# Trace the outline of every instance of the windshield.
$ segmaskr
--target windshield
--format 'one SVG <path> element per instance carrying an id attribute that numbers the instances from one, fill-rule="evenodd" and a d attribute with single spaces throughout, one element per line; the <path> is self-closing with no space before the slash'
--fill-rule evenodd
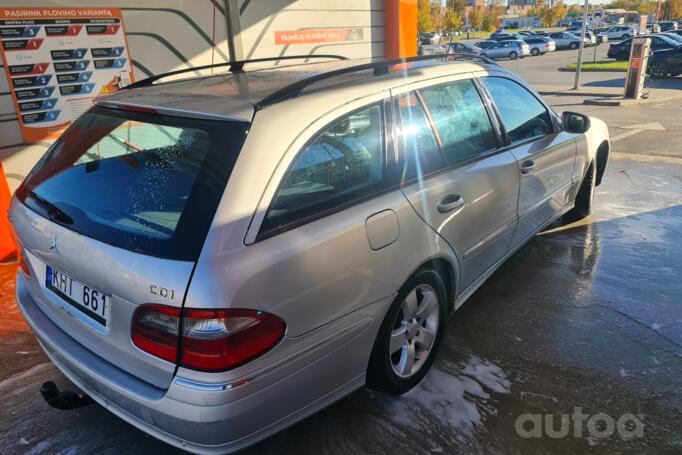
<path id="1" fill-rule="evenodd" d="M 154 256 L 180 260 L 193 260 L 197 258 L 233 165 L 245 137 L 247 123 L 197 120 L 95 107 L 80 117 L 48 151 L 17 191 L 17 197 L 30 208 L 69 229 L 118 247 Z"/>

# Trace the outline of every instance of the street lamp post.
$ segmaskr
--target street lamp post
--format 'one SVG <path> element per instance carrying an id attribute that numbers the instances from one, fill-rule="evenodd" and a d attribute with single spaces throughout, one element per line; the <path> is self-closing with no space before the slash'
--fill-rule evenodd
<path id="1" fill-rule="evenodd" d="M 586 34 L 586 29 L 588 14 L 589 0 L 585 0 L 584 7 L 584 14 L 582 23 L 580 39 L 578 57 L 576 68 L 575 80 L 573 89 L 576 90 L 579 88 L 579 84 L 581 71 L 583 51 L 584 47 L 584 43 Z"/>

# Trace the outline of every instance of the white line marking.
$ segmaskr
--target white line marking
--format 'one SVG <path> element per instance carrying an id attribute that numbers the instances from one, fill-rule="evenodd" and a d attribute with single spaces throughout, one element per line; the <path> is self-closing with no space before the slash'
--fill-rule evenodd
<path id="1" fill-rule="evenodd" d="M 624 139 L 630 136 L 643 132 L 645 130 L 639 129 L 635 129 L 633 130 L 627 131 L 611 138 L 610 141 L 612 142 L 616 142 L 620 140 Z"/>
<path id="2" fill-rule="evenodd" d="M 29 369 L 22 372 L 16 374 L 0 382 L 0 390 L 4 390 L 8 386 L 28 377 L 38 373 L 50 367 L 52 363 L 48 362 L 44 362 L 36 365 Z"/>

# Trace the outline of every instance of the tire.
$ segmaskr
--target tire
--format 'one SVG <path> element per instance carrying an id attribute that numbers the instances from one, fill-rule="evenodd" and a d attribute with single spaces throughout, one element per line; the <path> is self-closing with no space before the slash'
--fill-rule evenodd
<path id="1" fill-rule="evenodd" d="M 622 40 L 625 40 L 630 38 L 630 35 L 628 34 L 623 34 L 621 37 Z"/>
<path id="2" fill-rule="evenodd" d="M 531 50 L 531 54 L 534 56 L 538 56 L 540 53 L 539 49 L 538 48 L 534 48 Z"/>
<path id="3" fill-rule="evenodd" d="M 651 77 L 655 79 L 659 79 L 667 77 L 669 73 L 668 73 L 667 69 L 664 64 L 659 62 L 656 62 L 649 66 L 648 71 Z"/>
<path id="4" fill-rule="evenodd" d="M 443 335 L 447 312 L 447 293 L 445 283 L 439 274 L 431 269 L 421 269 L 414 274 L 403 286 L 386 314 L 374 345 L 367 373 L 367 382 L 369 386 L 386 392 L 393 395 L 401 395 L 416 386 L 428 372 L 432 365 Z M 428 349 L 426 343 L 430 343 Z"/>
<path id="5" fill-rule="evenodd" d="M 518 55 L 515 51 L 511 51 L 513 52 L 510 52 L 509 57 L 512 61 L 513 60 L 517 59 Z"/>
<path id="6" fill-rule="evenodd" d="M 578 48 L 578 44 L 574 42 L 573 42 L 569 44 L 569 49 L 574 50 Z"/>
<path id="7" fill-rule="evenodd" d="M 574 209 L 569 213 L 572 218 L 584 218 L 590 215 L 592 211 L 593 200 L 596 183 L 596 165 L 595 161 L 592 161 L 584 178 L 576 197 Z"/>

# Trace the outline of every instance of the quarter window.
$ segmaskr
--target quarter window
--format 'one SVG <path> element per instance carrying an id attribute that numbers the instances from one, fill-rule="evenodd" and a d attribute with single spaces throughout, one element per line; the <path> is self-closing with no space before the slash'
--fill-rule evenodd
<path id="1" fill-rule="evenodd" d="M 526 89 L 517 83 L 508 79 L 496 77 L 484 77 L 482 81 L 490 94 L 496 106 L 510 141 L 516 143 L 551 133 L 553 129 L 549 113 L 542 103 Z"/>
<path id="2" fill-rule="evenodd" d="M 447 165 L 451 165 L 477 156 L 497 147 L 497 140 L 489 118 L 476 88 L 472 80 L 462 80 L 457 82 L 419 90 L 430 113 L 437 132 L 441 140 L 443 154 Z"/>
<path id="3" fill-rule="evenodd" d="M 269 232 L 300 221 L 323 212 L 367 196 L 381 188 L 384 180 L 383 120 L 381 106 L 375 105 L 338 119 L 319 133 L 301 151 L 287 172 L 267 212 L 260 232 Z"/>

